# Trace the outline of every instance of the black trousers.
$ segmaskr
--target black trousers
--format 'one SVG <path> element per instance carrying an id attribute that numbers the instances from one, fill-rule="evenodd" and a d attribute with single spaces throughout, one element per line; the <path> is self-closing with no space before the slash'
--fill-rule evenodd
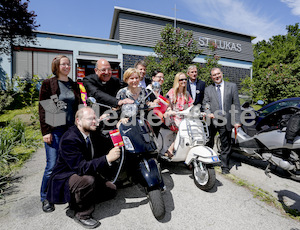
<path id="1" fill-rule="evenodd" d="M 112 199 L 116 194 L 116 190 L 106 187 L 105 183 L 106 181 L 100 177 L 96 177 L 87 175 L 80 176 L 74 173 L 69 180 L 69 186 L 71 194 L 70 209 L 74 210 L 76 216 L 80 219 L 87 219 L 91 217 L 93 212 L 95 208 L 95 204 L 105 200 Z"/>
<path id="2" fill-rule="evenodd" d="M 221 152 L 220 159 L 222 163 L 222 168 L 228 168 L 229 170 L 229 161 L 231 153 L 232 146 L 231 143 L 231 129 L 229 132 L 226 128 L 226 126 L 216 126 L 213 124 L 212 123 L 209 127 L 209 131 L 210 139 L 208 143 L 207 142 L 207 146 L 213 148 L 214 144 L 214 138 L 217 132 L 219 132 L 221 143 Z"/>

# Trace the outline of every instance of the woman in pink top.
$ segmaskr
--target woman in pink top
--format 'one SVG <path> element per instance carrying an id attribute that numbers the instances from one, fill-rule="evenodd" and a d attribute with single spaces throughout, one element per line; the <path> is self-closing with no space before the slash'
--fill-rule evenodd
<path id="1" fill-rule="evenodd" d="M 181 72 L 178 72 L 174 78 L 174 82 L 173 86 L 166 95 L 170 102 L 170 105 L 165 114 L 165 117 L 171 119 L 167 121 L 171 124 L 169 126 L 172 131 L 177 132 L 181 119 L 176 113 L 177 112 L 182 111 L 193 105 L 193 100 L 191 96 L 187 90 L 187 78 L 185 73 Z M 166 153 L 166 156 L 170 158 L 173 156 L 174 147 L 174 143 L 172 143 Z"/>

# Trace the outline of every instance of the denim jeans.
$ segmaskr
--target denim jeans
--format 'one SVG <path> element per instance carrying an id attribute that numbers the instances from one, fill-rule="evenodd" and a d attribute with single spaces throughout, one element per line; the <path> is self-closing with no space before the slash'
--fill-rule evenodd
<path id="1" fill-rule="evenodd" d="M 46 156 L 46 165 L 42 181 L 40 193 L 41 199 L 43 202 L 46 198 L 46 191 L 49 179 L 51 175 L 53 169 L 56 163 L 57 158 L 58 154 L 59 144 L 60 140 L 66 129 L 65 127 L 58 127 L 51 132 L 52 136 L 52 141 L 50 145 L 46 143 L 43 144 L 45 144 Z"/>

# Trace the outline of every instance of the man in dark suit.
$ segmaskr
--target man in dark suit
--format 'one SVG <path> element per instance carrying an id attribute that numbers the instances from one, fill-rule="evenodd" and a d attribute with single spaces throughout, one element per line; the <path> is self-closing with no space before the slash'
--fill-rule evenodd
<path id="1" fill-rule="evenodd" d="M 187 84 L 187 90 L 190 94 L 192 97 L 194 101 L 194 105 L 201 104 L 202 106 L 203 97 L 204 99 L 205 82 L 201 81 L 202 80 L 197 79 L 198 72 L 197 71 L 197 66 L 193 65 L 191 65 L 188 67 L 187 74 L 189 77 Z"/>
<path id="2" fill-rule="evenodd" d="M 105 59 L 101 59 L 97 61 L 95 68 L 95 73 L 87 76 L 83 78 L 83 84 L 87 92 L 88 97 L 94 97 L 98 103 L 101 103 L 113 107 L 117 107 L 127 103 L 133 103 L 133 101 L 129 99 L 119 100 L 116 99 L 116 95 L 120 88 L 121 89 L 127 85 L 119 79 L 112 76 L 112 70 L 109 62 Z"/>
<path id="3" fill-rule="evenodd" d="M 95 74 L 92 74 L 83 78 L 83 83 L 85 88 L 87 92 L 88 97 L 94 97 L 97 102 L 115 108 L 124 104 L 133 103 L 133 100 L 128 98 L 121 100 L 116 99 L 116 95 L 118 91 L 127 85 L 118 78 L 112 77 L 112 71 L 110 63 L 104 59 L 99 59 L 96 64 L 95 69 Z M 98 130 L 92 134 L 93 138 L 97 139 L 102 138 L 104 143 L 98 144 L 98 141 L 95 146 L 96 151 L 100 151 L 105 147 L 111 148 L 112 144 L 111 140 L 109 136 L 109 131 L 115 128 L 114 123 L 115 119 L 110 119 L 110 124 L 105 125 L 96 129 Z M 107 109 L 107 107 L 100 106 L 99 116 L 104 113 Z"/>
<path id="4" fill-rule="evenodd" d="M 212 68 L 211 73 L 211 78 L 215 84 L 209 86 L 205 88 L 205 93 L 203 103 L 208 118 L 212 119 L 212 123 L 209 128 L 210 128 L 210 140 L 207 145 L 212 148 L 214 144 L 214 138 L 217 131 L 219 132 L 221 141 L 221 153 L 220 157 L 222 164 L 222 174 L 229 174 L 229 160 L 231 153 L 231 134 L 233 125 L 236 129 L 241 126 L 240 117 L 241 113 L 237 87 L 236 83 L 226 82 L 223 79 L 223 74 L 220 68 Z"/>
<path id="5" fill-rule="evenodd" d="M 97 118 L 94 110 L 89 107 L 85 107 L 78 110 L 75 116 L 76 124 L 68 129 L 62 137 L 59 148 L 58 160 L 54 168 L 48 185 L 47 198 L 51 203 L 57 204 L 61 204 L 69 202 L 69 209 L 67 214 L 74 212 L 74 220 L 86 228 L 94 228 L 100 225 L 99 221 L 92 218 L 92 214 L 94 210 L 94 204 L 104 199 L 109 198 L 116 194 L 116 186 L 111 182 L 104 178 L 105 172 L 109 169 L 112 162 L 118 159 L 120 155 L 120 151 L 119 147 L 115 147 L 110 150 L 108 154 L 100 157 L 96 157 L 97 154 L 94 150 L 89 133 L 96 130 Z M 95 142 L 102 140 L 92 140 Z"/>

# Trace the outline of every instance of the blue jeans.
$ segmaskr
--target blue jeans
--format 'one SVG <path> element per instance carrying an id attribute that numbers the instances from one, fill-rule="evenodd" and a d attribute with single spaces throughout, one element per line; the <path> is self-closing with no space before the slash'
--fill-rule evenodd
<path id="1" fill-rule="evenodd" d="M 55 129 L 51 132 L 52 136 L 52 141 L 50 145 L 46 143 L 43 144 L 45 144 L 46 156 L 46 165 L 42 181 L 40 193 L 41 199 L 43 202 L 46 198 L 46 191 L 49 179 L 52 173 L 52 171 L 56 163 L 56 162 L 58 155 L 59 143 L 62 136 L 66 130 L 66 128 L 65 128 L 60 127 Z"/>

